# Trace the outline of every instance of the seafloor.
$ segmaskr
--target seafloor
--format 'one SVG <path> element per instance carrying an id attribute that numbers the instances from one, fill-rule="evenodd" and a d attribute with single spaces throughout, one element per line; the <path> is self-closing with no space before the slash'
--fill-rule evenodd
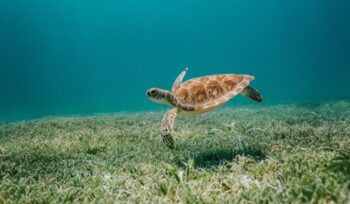
<path id="1" fill-rule="evenodd" d="M 123 202 L 156 203 L 178 202 L 183 203 L 258 203 L 350 203 L 350 101 L 337 101 L 324 103 L 284 105 L 257 107 L 224 108 L 201 116 L 191 117 L 178 117 L 175 124 L 176 149 L 171 151 L 163 144 L 159 134 L 160 121 L 164 112 L 125 114 L 68 118 L 50 118 L 38 120 L 4 124 L 0 125 L 0 203 L 55 203 L 60 202 L 85 203 L 119 203 Z"/>

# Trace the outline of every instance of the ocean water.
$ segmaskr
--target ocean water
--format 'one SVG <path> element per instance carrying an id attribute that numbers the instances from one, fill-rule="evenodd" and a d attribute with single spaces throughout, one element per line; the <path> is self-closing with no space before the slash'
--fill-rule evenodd
<path id="1" fill-rule="evenodd" d="M 350 203 L 350 0 L 148 0 L 0 0 L 0 203 L 237 203 Z M 190 68 L 184 80 L 205 75 L 230 73 L 254 75 L 256 80 L 250 84 L 260 91 L 264 99 L 263 103 L 256 103 L 238 95 L 223 107 L 203 116 L 174 118 L 174 130 L 171 123 L 162 121 L 163 114 L 171 107 L 154 103 L 146 97 L 146 89 L 157 87 L 170 90 L 175 79 L 186 66 Z"/>
<path id="2" fill-rule="evenodd" d="M 257 88 L 265 99 L 264 104 L 327 100 L 342 100 L 350 97 L 350 1 L 342 0 L 292 0 L 284 1 L 270 0 L 266 1 L 258 0 L 246 1 L 242 0 L 160 1 L 120 0 L 116 1 L 68 0 L 53 1 L 41 0 L 0 0 L 0 120 L 18 120 L 60 115 L 71 115 L 158 110 L 165 110 L 167 107 L 152 103 L 146 98 L 145 91 L 151 87 L 170 89 L 175 78 L 186 66 L 190 67 L 186 79 L 210 74 L 233 73 L 254 75 L 256 79 L 251 85 Z M 226 105 L 232 107 L 253 103 L 239 96 Z"/>

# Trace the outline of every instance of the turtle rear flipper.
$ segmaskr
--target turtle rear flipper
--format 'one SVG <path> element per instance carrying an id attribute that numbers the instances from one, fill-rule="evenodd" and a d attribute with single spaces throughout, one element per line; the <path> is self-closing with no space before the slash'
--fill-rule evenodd
<path id="1" fill-rule="evenodd" d="M 258 102 L 262 102 L 263 99 L 260 93 L 254 88 L 250 86 L 248 86 L 244 88 L 240 94 L 241 94 L 246 97 L 254 101 Z"/>

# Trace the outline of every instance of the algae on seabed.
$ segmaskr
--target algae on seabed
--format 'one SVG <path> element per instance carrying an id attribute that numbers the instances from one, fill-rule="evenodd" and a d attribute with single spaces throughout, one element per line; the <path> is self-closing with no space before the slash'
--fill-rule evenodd
<path id="1" fill-rule="evenodd" d="M 145 113 L 90 117 L 64 118 L 53 118 L 6 124 L 0 126 L 0 202 L 18 203 L 43 202 L 66 202 L 70 203 L 83 202 L 98 202 L 102 203 L 121 202 L 164 203 L 171 202 L 192 203 L 196 202 L 205 203 L 241 202 L 250 203 L 262 202 L 273 203 L 308 202 L 319 203 L 350 203 L 350 101 L 337 101 L 328 103 L 284 105 L 256 107 L 225 108 L 202 116 L 190 117 L 179 117 L 175 125 L 174 135 L 176 142 L 176 150 L 170 151 L 163 143 L 159 134 L 159 125 L 163 113 Z"/>

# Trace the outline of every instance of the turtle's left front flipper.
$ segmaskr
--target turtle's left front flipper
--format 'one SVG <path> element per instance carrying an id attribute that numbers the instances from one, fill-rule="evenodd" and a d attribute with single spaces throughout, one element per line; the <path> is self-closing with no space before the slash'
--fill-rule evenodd
<path id="1" fill-rule="evenodd" d="M 173 109 L 168 111 L 164 116 L 162 120 L 161 129 L 161 133 L 163 140 L 166 144 L 168 148 L 173 149 L 174 149 L 174 140 L 172 136 L 171 135 L 172 129 L 173 131 L 173 126 L 177 113 L 177 108 L 175 108 Z"/>

